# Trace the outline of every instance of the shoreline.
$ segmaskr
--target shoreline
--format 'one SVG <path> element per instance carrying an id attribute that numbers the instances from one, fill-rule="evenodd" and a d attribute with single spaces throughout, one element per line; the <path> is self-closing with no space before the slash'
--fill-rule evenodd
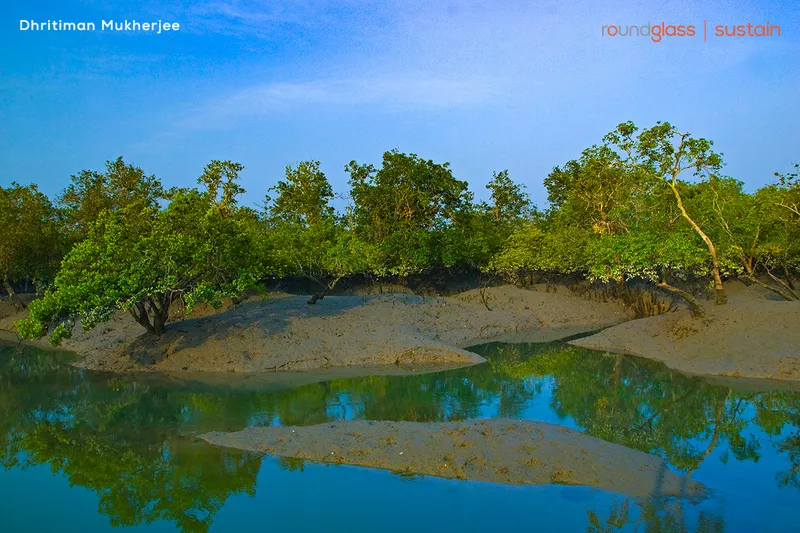
<path id="1" fill-rule="evenodd" d="M 209 374 L 250 374 L 284 372 L 309 372 L 345 368 L 403 368 L 474 365 L 486 360 L 465 348 L 490 342 L 531 343 L 564 340 L 574 346 L 660 361 L 677 372 L 704 379 L 712 378 L 771 383 L 778 387 L 800 385 L 800 302 L 778 301 L 760 287 L 728 282 L 729 304 L 722 306 L 707 305 L 707 318 L 694 319 L 684 310 L 634 320 L 620 302 L 600 302 L 576 295 L 564 286 L 524 289 L 509 285 L 480 290 L 475 289 L 444 297 L 430 297 L 399 292 L 325 297 L 315 305 L 307 305 L 306 296 L 272 293 L 266 298 L 251 296 L 235 305 L 230 303 L 220 311 L 206 308 L 185 319 L 170 322 L 167 332 L 157 340 L 142 334 L 141 328 L 124 312 L 87 333 L 76 326 L 73 337 L 56 348 L 41 340 L 29 344 L 40 348 L 68 351 L 78 354 L 77 368 L 118 373 Z M 3 317 L 0 308 L 0 341 L 17 342 L 16 335 L 8 331 L 17 315 Z"/>
<path id="2" fill-rule="evenodd" d="M 218 312 L 206 309 L 181 321 L 172 321 L 161 338 L 147 337 L 128 314 L 119 312 L 109 321 L 88 332 L 76 325 L 71 338 L 59 348 L 82 356 L 75 366 L 85 369 L 118 372 L 252 372 L 307 371 L 325 368 L 388 365 L 407 366 L 437 364 L 478 364 L 485 360 L 464 348 L 488 342 L 548 342 L 607 327 L 629 319 L 629 314 L 620 303 L 591 301 L 572 294 L 566 288 L 556 292 L 531 290 L 505 285 L 443 297 L 426 297 L 402 293 L 364 295 L 328 296 L 311 306 L 306 303 L 307 297 L 275 292 L 265 299 L 253 296 Z M 5 328 L 16 316 L 0 320 L 0 328 Z"/>
<path id="3" fill-rule="evenodd" d="M 685 374 L 705 378 L 762 380 L 778 382 L 800 382 L 800 302 L 770 299 L 770 294 L 760 287 L 735 282 L 728 284 L 729 302 L 723 306 L 707 305 L 707 318 L 692 318 L 687 310 L 635 320 L 613 326 L 594 335 L 570 341 L 569 345 L 650 359 L 663 362 L 670 368 Z"/>

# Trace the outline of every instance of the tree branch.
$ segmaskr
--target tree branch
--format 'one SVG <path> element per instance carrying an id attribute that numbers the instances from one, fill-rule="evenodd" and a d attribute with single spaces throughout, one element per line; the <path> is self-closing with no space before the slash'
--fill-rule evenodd
<path id="1" fill-rule="evenodd" d="M 656 286 L 679 296 L 689 304 L 691 312 L 694 317 L 701 317 L 705 316 L 705 311 L 699 301 L 686 291 L 670 285 L 665 282 L 656 282 Z"/>

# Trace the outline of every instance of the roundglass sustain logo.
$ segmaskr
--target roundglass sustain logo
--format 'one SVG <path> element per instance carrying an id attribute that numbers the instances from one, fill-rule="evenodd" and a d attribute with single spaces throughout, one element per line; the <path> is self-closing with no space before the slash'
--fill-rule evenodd
<path id="1" fill-rule="evenodd" d="M 602 37 L 643 37 L 657 43 L 667 38 L 691 38 L 702 37 L 705 42 L 710 37 L 733 37 L 737 38 L 750 37 L 781 37 L 781 27 L 767 21 L 762 24 L 747 23 L 730 25 L 724 24 L 712 25 L 706 19 L 700 24 L 671 24 L 664 21 L 657 23 L 614 25 L 602 25 Z"/>

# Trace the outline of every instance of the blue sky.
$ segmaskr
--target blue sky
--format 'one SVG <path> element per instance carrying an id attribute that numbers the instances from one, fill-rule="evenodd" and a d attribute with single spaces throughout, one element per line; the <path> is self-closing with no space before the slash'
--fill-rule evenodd
<path id="1" fill-rule="evenodd" d="M 217 0 L 189 2 L 34 1 L 3 5 L 0 36 L 0 184 L 36 182 L 47 194 L 56 195 L 81 168 L 101 169 L 105 160 L 121 156 L 171 185 L 191 185 L 210 159 L 232 159 L 245 165 L 246 204 L 260 203 L 266 190 L 282 178 L 285 165 L 317 158 L 338 192 L 346 192 L 345 164 L 351 160 L 379 164 L 383 151 L 394 148 L 450 164 L 458 178 L 468 180 L 479 199 L 493 171 L 507 168 L 541 205 L 546 196 L 541 182 L 551 168 L 573 158 L 621 121 L 632 120 L 645 127 L 664 119 L 696 135 L 711 138 L 725 155 L 727 173 L 744 181 L 749 190 L 773 181 L 773 171 L 789 169 L 800 157 L 800 12 L 794 2 L 704 2 L 704 7 L 665 2 L 455 1 L 450 2 Z M 655 44 L 646 38 L 603 38 L 601 26 L 656 23 L 701 25 L 779 23 L 783 35 L 771 38 L 673 38 Z M 76 21 L 127 20 L 180 22 L 180 31 L 158 35 L 144 33 L 19 31 L 19 19 Z"/>

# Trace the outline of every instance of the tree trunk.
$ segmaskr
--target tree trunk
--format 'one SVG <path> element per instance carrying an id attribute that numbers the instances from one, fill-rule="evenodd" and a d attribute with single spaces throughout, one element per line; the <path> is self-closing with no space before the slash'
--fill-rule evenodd
<path id="1" fill-rule="evenodd" d="M 155 334 L 154 329 L 150 321 L 147 310 L 143 301 L 139 301 L 134 308 L 130 308 L 130 313 L 136 321 L 138 323 L 143 327 L 144 327 L 149 334 Z"/>
<path id="2" fill-rule="evenodd" d="M 741 277 L 746 280 L 761 286 L 781 296 L 788 301 L 793 301 L 799 299 L 794 297 L 789 293 L 776 287 L 774 287 L 757 279 L 752 275 L 748 274 Z"/>
<path id="3" fill-rule="evenodd" d="M 16 293 L 10 283 L 6 280 L 3 281 L 3 286 L 8 294 L 10 300 L 15 306 L 19 310 L 25 310 L 26 306 Z"/>
<path id="4" fill-rule="evenodd" d="M 788 285 L 791 290 L 796 290 L 795 284 L 793 282 L 790 275 L 786 261 L 782 261 L 782 267 L 784 272 L 784 276 Z"/>
<path id="5" fill-rule="evenodd" d="M 624 359 L 624 355 L 618 353 L 615 357 L 614 371 L 612 377 L 614 385 L 619 385 L 621 381 L 622 375 L 622 364 Z"/>
<path id="6" fill-rule="evenodd" d="M 800 299 L 800 295 L 797 291 L 793 289 L 791 281 L 787 274 L 787 278 L 785 281 L 776 276 L 772 273 L 771 269 L 767 269 L 767 274 L 780 286 L 786 291 L 791 294 L 794 300 Z"/>
<path id="7" fill-rule="evenodd" d="M 169 313 L 170 304 L 172 299 L 172 294 L 166 294 L 155 297 L 149 297 L 145 300 L 138 301 L 134 308 L 130 308 L 130 312 L 133 317 L 149 334 L 160 337 L 164 332 Z"/>
<path id="8" fill-rule="evenodd" d="M 331 282 L 326 285 L 324 285 L 324 289 L 320 292 L 314 294 L 307 302 L 308 305 L 315 305 L 318 300 L 322 300 L 327 295 L 329 291 L 333 290 L 343 276 L 339 276 Z"/>
<path id="9" fill-rule="evenodd" d="M 167 294 L 163 294 L 158 296 L 149 298 L 150 305 L 153 312 L 152 324 L 153 326 L 153 334 L 160 337 L 164 331 L 166 322 L 168 318 L 170 305 L 171 295 Z"/>
<path id="10" fill-rule="evenodd" d="M 689 304 L 692 315 L 699 318 L 705 316 L 705 312 L 702 306 L 697 299 L 687 292 L 663 282 L 660 282 L 655 284 L 660 288 L 661 288 L 679 296 L 685 300 Z"/>
<path id="11" fill-rule="evenodd" d="M 313 295 L 311 297 L 307 302 L 308 305 L 315 305 L 318 300 L 324 299 L 325 296 L 327 292 L 327 289 L 323 291 L 316 293 Z"/>
<path id="12" fill-rule="evenodd" d="M 715 416 L 715 423 L 712 437 L 708 446 L 698 459 L 696 466 L 687 471 L 686 476 L 689 477 L 700 467 L 706 458 L 710 455 L 717 445 L 719 440 L 721 420 L 722 412 L 728 399 L 732 395 L 730 390 L 725 398 L 718 401 Z"/>
<path id="13" fill-rule="evenodd" d="M 153 320 L 153 324 L 154 334 L 159 337 L 163 334 L 165 327 L 166 322 L 166 318 L 159 312 L 155 312 Z"/>
<path id="14" fill-rule="evenodd" d="M 680 195 L 675 184 L 671 182 L 669 185 L 673 192 L 680 210 L 684 219 L 688 222 L 705 243 L 710 253 L 712 264 L 712 275 L 714 283 L 717 304 L 722 305 L 727 303 L 727 297 L 722 283 L 716 247 L 711 239 L 689 215 L 685 208 Z"/>

